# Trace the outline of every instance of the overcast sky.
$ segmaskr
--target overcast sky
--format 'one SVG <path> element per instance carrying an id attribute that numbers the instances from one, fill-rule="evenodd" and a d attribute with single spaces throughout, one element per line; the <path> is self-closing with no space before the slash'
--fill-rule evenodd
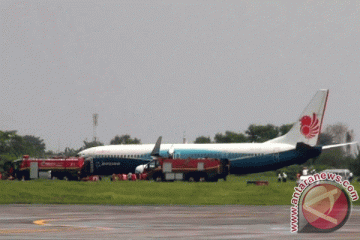
<path id="1" fill-rule="evenodd" d="M 360 33 L 359 2 L 351 1 L 126 1 L 73 0 L 69 1 L 30 1 L 1 1 L 1 88 L 0 130 L 17 130 L 19 135 L 35 135 L 45 140 L 47 150 L 62 151 L 67 147 L 78 148 L 83 145 L 83 140 L 91 141 L 93 137 L 93 113 L 99 113 L 97 136 L 100 141 L 107 145 L 115 135 L 129 134 L 140 139 L 144 143 L 154 143 L 161 134 L 164 143 L 181 143 L 184 133 L 189 143 L 202 135 L 214 137 L 216 133 L 228 131 L 244 132 L 250 124 L 273 124 L 277 126 L 294 122 L 319 88 L 331 89 L 324 121 L 324 126 L 340 122 L 346 124 L 355 132 L 356 140 L 360 140 L 359 101 L 360 91 L 359 87 Z"/>

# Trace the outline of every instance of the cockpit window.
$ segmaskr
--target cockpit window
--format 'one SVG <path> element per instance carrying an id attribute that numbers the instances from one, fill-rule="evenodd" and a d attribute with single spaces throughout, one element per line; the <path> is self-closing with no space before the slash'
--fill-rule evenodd
<path id="1" fill-rule="evenodd" d="M 156 164 L 155 166 L 155 161 L 153 161 L 149 163 L 149 168 L 152 169 L 150 168 L 155 168 Z"/>

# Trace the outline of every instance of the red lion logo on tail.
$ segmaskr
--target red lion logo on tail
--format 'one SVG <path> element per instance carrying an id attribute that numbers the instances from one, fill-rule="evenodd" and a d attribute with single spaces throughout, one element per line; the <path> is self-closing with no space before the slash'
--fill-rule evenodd
<path id="1" fill-rule="evenodd" d="M 317 117 L 316 113 L 313 113 L 313 117 L 312 118 L 309 116 L 304 116 L 300 119 L 301 125 L 300 132 L 308 139 L 315 137 L 320 131 L 320 123 L 318 118 Z"/>

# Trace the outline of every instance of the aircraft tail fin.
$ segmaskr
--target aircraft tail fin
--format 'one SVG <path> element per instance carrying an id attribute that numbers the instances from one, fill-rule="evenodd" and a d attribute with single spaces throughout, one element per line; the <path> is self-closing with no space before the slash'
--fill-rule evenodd
<path id="1" fill-rule="evenodd" d="M 324 115 L 329 92 L 326 88 L 318 91 L 304 110 L 297 121 L 294 124 L 288 133 L 280 137 L 267 141 L 267 143 L 283 143 L 290 144 L 295 146 L 298 142 L 302 142 L 311 146 L 316 146 L 321 129 Z"/>

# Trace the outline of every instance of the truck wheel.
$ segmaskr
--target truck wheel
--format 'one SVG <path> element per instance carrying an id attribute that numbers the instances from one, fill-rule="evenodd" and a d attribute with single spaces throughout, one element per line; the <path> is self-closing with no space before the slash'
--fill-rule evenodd
<path id="1" fill-rule="evenodd" d="M 24 174 L 24 179 L 26 180 L 30 180 L 30 172 L 29 174 L 28 172 Z"/>
<path id="2" fill-rule="evenodd" d="M 18 180 L 21 180 L 22 178 L 22 174 L 18 173 L 15 175 Z"/>
<path id="3" fill-rule="evenodd" d="M 210 178 L 209 181 L 212 182 L 218 182 L 218 176 L 217 176 Z"/>
<path id="4" fill-rule="evenodd" d="M 208 180 L 208 175 L 205 173 L 203 173 L 200 177 L 199 181 L 202 182 L 207 182 Z"/>
<path id="5" fill-rule="evenodd" d="M 157 174 L 159 175 L 154 176 L 154 181 L 159 182 L 163 181 L 163 176 L 161 174 Z"/>

